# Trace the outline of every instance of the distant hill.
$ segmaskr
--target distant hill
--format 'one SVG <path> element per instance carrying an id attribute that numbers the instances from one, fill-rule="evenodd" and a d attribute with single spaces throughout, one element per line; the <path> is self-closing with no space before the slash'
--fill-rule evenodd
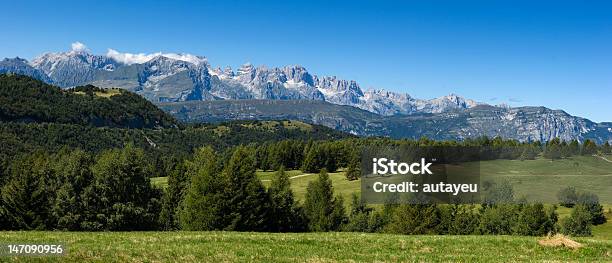
<path id="1" fill-rule="evenodd" d="M 480 105 L 467 109 L 450 110 L 440 113 L 383 116 L 349 106 L 337 105 L 320 101 L 302 100 L 281 101 L 277 100 L 226 100 L 224 101 L 213 101 L 162 103 L 158 106 L 179 119 L 188 122 L 214 122 L 232 120 L 279 119 L 292 119 L 322 125 L 361 136 L 388 136 L 394 138 L 419 138 L 423 136 L 438 140 L 458 140 L 485 135 L 491 137 L 499 136 L 522 141 L 546 141 L 558 137 L 564 140 L 579 139 L 592 139 L 600 143 L 612 140 L 612 123 L 595 123 L 583 118 L 572 116 L 560 110 L 553 110 L 543 107 L 528 107 L 508 108 Z"/>
<path id="2" fill-rule="evenodd" d="M 178 123 L 175 119 L 157 108 L 154 104 L 139 96 L 128 91 L 117 89 L 100 89 L 93 86 L 82 86 L 67 90 L 61 89 L 30 77 L 12 74 L 1 74 L 0 79 L 0 120 L 15 122 L 44 122 L 87 125 L 99 127 L 149 128 L 160 128 L 177 127 Z"/>

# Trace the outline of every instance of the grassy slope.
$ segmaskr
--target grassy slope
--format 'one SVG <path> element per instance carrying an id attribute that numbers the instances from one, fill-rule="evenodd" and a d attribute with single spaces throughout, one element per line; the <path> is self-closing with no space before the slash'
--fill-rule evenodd
<path id="1" fill-rule="evenodd" d="M 490 178 L 494 179 L 498 178 L 502 178 L 511 182 L 514 188 L 516 197 L 529 196 L 529 200 L 541 200 L 546 203 L 556 202 L 556 195 L 562 187 L 569 185 L 575 186 L 579 191 L 586 191 L 597 193 L 602 202 L 609 202 L 612 198 L 612 163 L 606 161 L 600 158 L 591 156 L 575 156 L 567 159 L 553 161 L 546 159 L 540 159 L 527 161 L 513 160 L 502 160 L 486 161 L 480 162 L 481 175 L 481 179 Z"/>
<path id="2" fill-rule="evenodd" d="M 40 257 L 0 258 L 0 261 L 7 260 L 20 262 L 43 261 L 81 262 L 85 261 L 106 262 L 234 262 L 238 261 L 285 262 L 390 261 L 438 261 L 491 262 L 541 261 L 612 261 L 612 241 L 606 241 L 583 238 L 575 239 L 586 246 L 577 250 L 562 248 L 547 248 L 537 245 L 537 238 L 531 237 L 497 236 L 409 236 L 382 234 L 338 233 L 273 234 L 268 233 L 206 232 L 120 232 L 108 233 L 48 232 L 0 232 L 0 243 L 51 243 L 64 242 L 68 251 L 66 256 L 56 257 Z"/>

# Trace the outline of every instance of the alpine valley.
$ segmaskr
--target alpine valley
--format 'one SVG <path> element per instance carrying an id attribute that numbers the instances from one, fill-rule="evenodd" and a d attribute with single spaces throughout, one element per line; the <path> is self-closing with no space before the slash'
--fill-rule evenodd
<path id="1" fill-rule="evenodd" d="M 561 110 L 554 110 L 543 107 L 520 107 L 494 106 L 467 99 L 454 94 L 428 100 L 414 98 L 407 94 L 380 90 L 363 90 L 356 81 L 340 79 L 334 76 L 320 76 L 310 73 L 303 67 L 298 65 L 275 68 L 245 64 L 238 69 L 213 67 L 205 57 L 186 54 L 164 53 L 146 54 L 128 54 L 109 49 L 106 55 L 95 55 L 82 48 L 74 48 L 69 52 L 46 53 L 30 61 L 20 58 L 6 58 L 0 62 L 0 73 L 12 73 L 26 75 L 63 88 L 89 84 L 103 88 L 121 88 L 137 93 L 184 122 L 219 122 L 233 120 L 269 120 L 292 119 L 322 125 L 361 136 L 387 136 L 395 138 L 418 138 L 424 136 L 434 139 L 461 139 L 480 136 L 511 138 L 523 141 L 546 141 L 558 137 L 564 140 L 579 139 L 592 139 L 599 143 L 612 140 L 612 122 L 596 123 L 584 118 L 572 116 Z"/>

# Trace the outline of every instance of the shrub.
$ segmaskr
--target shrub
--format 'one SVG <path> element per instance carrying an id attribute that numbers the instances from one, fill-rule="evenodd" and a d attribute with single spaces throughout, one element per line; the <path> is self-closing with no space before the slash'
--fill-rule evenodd
<path id="1" fill-rule="evenodd" d="M 542 204 L 528 204 L 523 206 L 519 215 L 516 224 L 514 233 L 519 235 L 534 236 L 542 236 L 547 234 L 553 232 L 554 226 L 554 222 L 552 222 L 550 217 L 547 214 Z"/>
<path id="2" fill-rule="evenodd" d="M 578 194 L 575 188 L 570 186 L 567 187 L 562 189 L 557 193 L 557 197 L 561 206 L 572 208 L 576 203 L 578 198 Z"/>
<path id="3" fill-rule="evenodd" d="M 482 211 L 479 225 L 478 232 L 482 234 L 495 234 L 508 235 L 513 233 L 514 226 L 517 221 L 517 216 L 519 212 L 518 205 L 510 204 L 500 204 L 496 205 L 487 207 Z"/>
<path id="4" fill-rule="evenodd" d="M 343 230 L 351 232 L 371 232 L 370 223 L 373 209 L 366 206 L 366 204 L 360 199 L 358 195 L 353 193 L 352 196 L 351 210 L 348 219 L 348 223 L 344 226 Z"/>
<path id="5" fill-rule="evenodd" d="M 604 213 L 603 206 L 599 203 L 599 199 L 597 195 L 590 193 L 582 193 L 578 195 L 577 204 L 581 204 L 586 208 L 589 213 L 591 217 L 591 223 L 594 225 L 604 224 L 607 221 Z"/>
<path id="6" fill-rule="evenodd" d="M 591 227 L 591 216 L 588 210 L 584 205 L 579 204 L 574 207 L 570 216 L 570 217 L 563 219 L 561 227 L 561 232 L 566 235 L 575 236 L 592 236 Z"/>
<path id="7" fill-rule="evenodd" d="M 430 204 L 401 204 L 394 210 L 389 223 L 386 228 L 386 232 L 401 234 L 433 234 L 437 233 L 437 225 L 439 224 L 440 220 L 436 205 Z"/>

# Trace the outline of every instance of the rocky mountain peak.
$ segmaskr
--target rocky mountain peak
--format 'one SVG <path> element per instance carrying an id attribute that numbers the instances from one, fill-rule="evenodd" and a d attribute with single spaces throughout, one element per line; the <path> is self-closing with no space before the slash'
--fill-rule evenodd
<path id="1" fill-rule="evenodd" d="M 231 67 L 230 66 L 226 66 L 223 71 L 223 74 L 230 77 L 234 77 L 235 75 Z"/>

